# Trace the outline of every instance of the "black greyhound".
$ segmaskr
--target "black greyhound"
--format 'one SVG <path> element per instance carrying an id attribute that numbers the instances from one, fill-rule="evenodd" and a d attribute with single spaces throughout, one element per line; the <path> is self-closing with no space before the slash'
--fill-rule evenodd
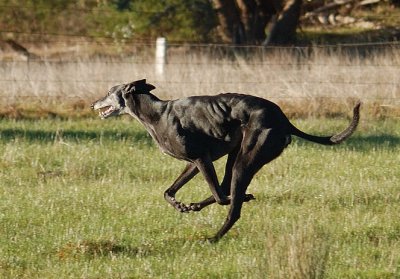
<path id="1" fill-rule="evenodd" d="M 253 177 L 261 167 L 279 156 L 291 141 L 291 134 L 313 142 L 325 145 L 332 145 L 340 143 L 349 137 L 355 130 L 359 121 L 360 102 L 355 106 L 353 118 L 349 126 L 342 132 L 332 136 L 322 137 L 306 134 L 292 125 L 279 106 L 267 100 L 249 95 L 229 93 L 212 96 L 195 96 L 169 101 L 162 101 L 149 92 L 156 88 L 143 79 L 126 84 L 118 85 L 111 88 L 106 96 L 91 105 L 92 109 L 100 110 L 100 115 L 103 119 L 108 117 L 127 113 L 134 117 L 143 124 L 162 151 L 174 157 L 188 162 L 185 169 L 172 185 L 164 193 L 165 199 L 176 209 L 181 212 L 198 211 L 215 202 L 222 205 L 230 205 L 229 215 L 222 227 L 210 241 L 217 241 L 230 229 L 239 218 L 243 203 L 255 198 L 250 194 L 245 193 Z M 175 193 L 200 171 L 203 175 L 210 188 L 212 196 L 198 203 L 184 204 L 175 199 Z M 228 154 L 224 177 L 220 185 L 212 161 Z"/>

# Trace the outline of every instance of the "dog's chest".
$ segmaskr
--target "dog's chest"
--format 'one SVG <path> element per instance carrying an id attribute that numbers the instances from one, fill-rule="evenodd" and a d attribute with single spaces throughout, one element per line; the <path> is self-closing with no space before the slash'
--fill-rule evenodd
<path id="1" fill-rule="evenodd" d="M 167 127 L 166 125 L 150 125 L 146 123 L 144 126 L 158 146 L 161 151 L 162 152 L 175 158 L 183 160 L 187 160 L 185 154 L 185 150 L 184 145 L 181 141 L 177 131 L 174 126 Z"/>

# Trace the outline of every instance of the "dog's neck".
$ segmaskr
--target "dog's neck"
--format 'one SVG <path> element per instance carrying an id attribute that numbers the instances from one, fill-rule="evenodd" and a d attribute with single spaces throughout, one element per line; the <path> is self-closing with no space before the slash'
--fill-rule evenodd
<path id="1" fill-rule="evenodd" d="M 127 106 L 129 110 L 129 114 L 136 118 L 141 122 L 151 124 L 158 122 L 159 118 L 160 118 L 165 106 L 165 102 L 159 99 L 151 93 L 147 92 L 145 93 L 136 93 L 131 95 L 128 99 Z"/>
<path id="2" fill-rule="evenodd" d="M 165 109 L 168 102 L 163 101 L 159 99 L 155 96 L 147 92 L 148 93 L 134 94 L 128 99 L 127 106 L 129 110 L 128 113 L 142 123 L 145 128 L 156 142 L 157 142 L 161 149 L 164 150 L 162 146 L 162 139 L 158 135 L 156 131 L 157 129 L 156 127 L 159 123 L 159 121 Z"/>

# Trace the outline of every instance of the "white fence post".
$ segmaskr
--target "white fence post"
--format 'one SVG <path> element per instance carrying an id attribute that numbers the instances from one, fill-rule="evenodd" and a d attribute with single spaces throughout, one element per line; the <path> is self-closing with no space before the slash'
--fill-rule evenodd
<path id="1" fill-rule="evenodd" d="M 167 42 L 165 37 L 158 37 L 156 41 L 156 45 L 155 62 L 155 71 L 157 75 L 162 76 L 164 75 L 164 69 L 166 61 Z"/>

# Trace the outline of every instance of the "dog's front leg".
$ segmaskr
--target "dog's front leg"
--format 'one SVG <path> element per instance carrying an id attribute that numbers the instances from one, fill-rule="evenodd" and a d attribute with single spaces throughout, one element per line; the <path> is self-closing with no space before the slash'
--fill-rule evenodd
<path id="1" fill-rule="evenodd" d="M 216 202 L 221 205 L 226 205 L 230 203 L 230 200 L 228 196 L 226 196 L 219 184 L 217 176 L 211 159 L 209 156 L 205 156 L 204 158 L 200 158 L 194 161 L 197 167 L 201 172 L 205 178 L 209 186 L 213 196 Z"/>
<path id="2" fill-rule="evenodd" d="M 174 208 L 180 212 L 187 212 L 191 210 L 193 210 L 188 206 L 176 200 L 175 197 L 176 192 L 196 175 L 199 171 L 196 165 L 192 163 L 188 163 L 186 167 L 179 177 L 178 177 L 172 185 L 172 186 L 167 189 L 164 193 L 164 197 L 167 202 L 171 204 Z"/>
<path id="3" fill-rule="evenodd" d="M 238 145 L 234 150 L 230 152 L 228 156 L 227 161 L 225 168 L 225 174 L 222 182 L 221 185 L 222 190 L 225 195 L 230 195 L 231 184 L 232 176 L 232 169 L 236 160 L 237 156 L 238 153 L 240 149 L 240 145 Z M 188 206 L 190 207 L 192 211 L 199 211 L 208 206 L 216 202 L 216 201 L 213 195 L 211 195 L 211 196 L 204 200 L 197 203 L 192 203 Z M 246 194 L 243 202 L 247 202 L 251 200 L 253 200 L 256 198 L 251 194 Z"/>

